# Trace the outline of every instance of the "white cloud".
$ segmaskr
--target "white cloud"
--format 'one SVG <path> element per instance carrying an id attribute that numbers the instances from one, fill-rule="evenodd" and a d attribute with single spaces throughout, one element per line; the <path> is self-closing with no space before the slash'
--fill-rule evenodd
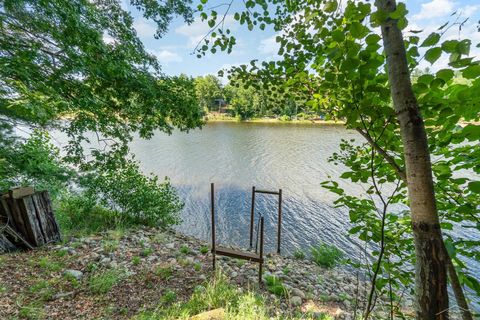
<path id="1" fill-rule="evenodd" d="M 172 62 L 180 62 L 182 61 L 182 57 L 178 54 L 175 52 L 171 51 L 167 49 L 161 49 L 163 50 L 151 52 L 159 59 L 160 64 L 168 64 Z"/>
<path id="2" fill-rule="evenodd" d="M 264 39 L 260 41 L 260 44 L 258 49 L 261 53 L 269 55 L 277 55 L 278 51 L 280 47 L 279 43 L 276 42 L 276 38 L 277 36 L 276 34 L 272 36 Z"/>
<path id="3" fill-rule="evenodd" d="M 208 26 L 207 21 L 202 21 L 201 18 L 196 18 L 194 22 L 189 25 L 185 24 L 175 29 L 176 33 L 187 37 L 189 41 L 188 42 L 188 46 L 193 48 L 200 42 L 205 35 L 207 35 L 211 28 Z M 226 15 L 223 25 L 224 29 L 228 28 L 233 31 L 237 29 L 239 23 L 234 19 L 233 15 Z"/>
<path id="4" fill-rule="evenodd" d="M 415 19 L 427 19 L 446 16 L 454 12 L 455 3 L 450 0 L 433 0 L 426 3 L 421 4 L 421 11 L 413 17 Z"/>
<path id="5" fill-rule="evenodd" d="M 149 37 L 153 37 L 156 31 L 156 27 L 154 23 L 147 20 L 143 18 L 139 18 L 141 19 L 136 19 L 133 24 L 133 26 L 136 30 L 139 37 L 143 37 L 144 38 Z"/>

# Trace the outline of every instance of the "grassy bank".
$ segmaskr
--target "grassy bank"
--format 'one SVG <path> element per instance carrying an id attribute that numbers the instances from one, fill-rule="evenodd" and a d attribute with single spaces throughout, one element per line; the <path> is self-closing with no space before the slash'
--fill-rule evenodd
<path id="1" fill-rule="evenodd" d="M 126 230 L 113 230 L 88 236 L 72 238 L 61 244 L 48 246 L 34 251 L 7 254 L 0 257 L 0 319 L 208 319 L 208 312 L 221 314 L 220 319 L 347 319 L 351 318 L 358 286 L 363 287 L 353 275 L 339 269 L 322 267 L 315 261 L 307 260 L 303 257 L 291 258 L 273 255 L 266 258 L 263 283 L 259 287 L 257 276 L 258 264 L 227 258 L 217 258 L 217 273 L 212 270 L 212 256 L 205 242 L 168 231 L 152 228 L 138 228 Z M 207 312 L 205 318 L 194 316 Z"/>

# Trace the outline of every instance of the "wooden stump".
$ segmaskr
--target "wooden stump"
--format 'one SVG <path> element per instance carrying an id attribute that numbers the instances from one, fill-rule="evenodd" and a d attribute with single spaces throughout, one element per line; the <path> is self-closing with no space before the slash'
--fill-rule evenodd
<path id="1" fill-rule="evenodd" d="M 28 187 L 11 190 L 0 197 L 0 251 L 12 251 L 12 245 L 21 248 L 30 249 L 33 247 L 38 247 L 53 242 L 61 241 L 60 231 L 54 215 L 49 195 L 47 191 L 34 192 L 33 188 Z"/>

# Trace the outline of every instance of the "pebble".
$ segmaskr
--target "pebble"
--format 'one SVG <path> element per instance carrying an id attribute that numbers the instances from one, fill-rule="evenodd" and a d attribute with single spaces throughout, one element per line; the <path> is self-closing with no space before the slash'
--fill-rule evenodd
<path id="1" fill-rule="evenodd" d="M 301 290 L 297 288 L 293 288 L 291 291 L 291 292 L 293 296 L 297 296 L 301 298 L 301 299 L 305 299 L 305 293 Z"/>
<path id="2" fill-rule="evenodd" d="M 64 272 L 64 275 L 67 275 L 72 277 L 76 279 L 77 280 L 81 280 L 83 277 L 83 272 L 79 271 L 80 270 L 69 269 Z"/>
<path id="3" fill-rule="evenodd" d="M 300 306 L 302 303 L 302 298 L 298 296 L 292 296 L 290 300 L 291 304 L 296 307 Z"/>

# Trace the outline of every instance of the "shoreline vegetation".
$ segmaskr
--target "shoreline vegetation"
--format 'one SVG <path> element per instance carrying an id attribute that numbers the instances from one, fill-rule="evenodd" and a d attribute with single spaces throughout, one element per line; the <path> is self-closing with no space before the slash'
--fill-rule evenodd
<path id="1" fill-rule="evenodd" d="M 239 117 L 235 117 L 227 115 L 213 113 L 209 113 L 203 118 L 207 122 L 230 122 L 253 123 L 264 123 L 297 124 L 302 124 L 325 125 L 343 125 L 346 123 L 341 120 L 325 120 L 317 118 L 307 119 L 292 119 L 284 117 L 273 118 L 269 117 L 264 117 L 244 119 L 240 119 Z"/>

